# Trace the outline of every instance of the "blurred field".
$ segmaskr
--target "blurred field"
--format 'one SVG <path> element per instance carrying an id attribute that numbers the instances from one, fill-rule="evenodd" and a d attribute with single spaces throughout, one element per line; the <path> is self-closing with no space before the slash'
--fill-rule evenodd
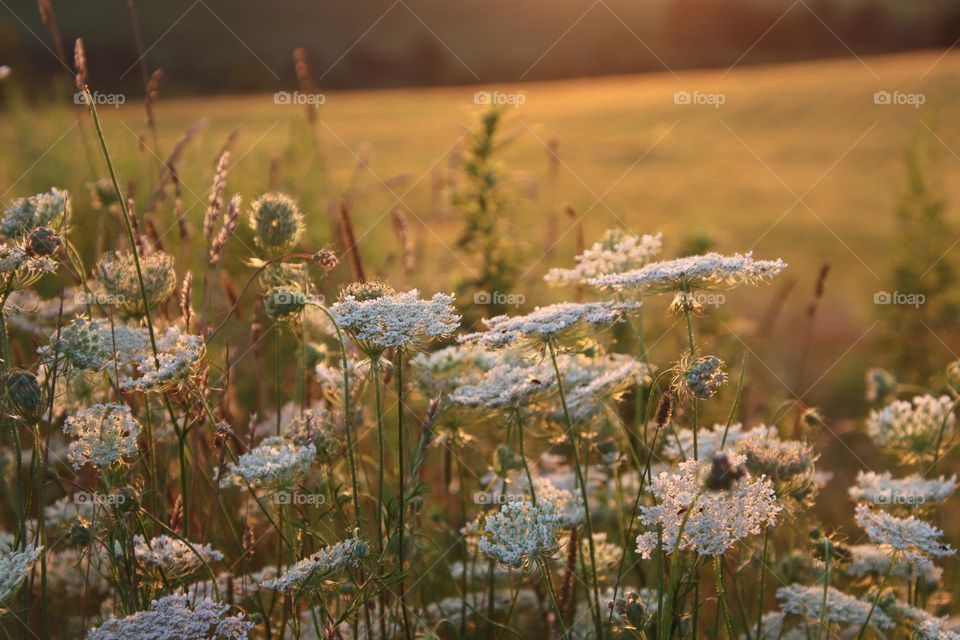
<path id="1" fill-rule="evenodd" d="M 304 132 L 302 107 L 275 104 L 271 94 L 158 103 L 161 155 L 165 155 L 188 125 L 207 115 L 210 124 L 186 150 L 181 171 L 184 205 L 198 230 L 216 154 L 232 128 L 241 127 L 227 189 L 250 200 L 268 188 L 271 159 L 289 156 L 279 180 L 305 202 L 315 245 L 333 240 L 328 215 L 349 187 L 353 190 L 359 244 L 369 267 L 398 284 L 450 291 L 457 277 L 470 267 L 451 251 L 460 222 L 456 212 L 439 206 L 431 191 L 479 109 L 472 99 L 478 89 L 525 95 L 523 106 L 510 110 L 510 127 L 518 133 L 504 157 L 517 186 L 516 235 L 524 243 L 529 270 L 519 289 L 531 304 L 551 298 L 539 279 L 548 267 L 567 263 L 575 252 L 575 232 L 561 205 L 568 202 L 584 223 L 588 242 L 608 227 L 620 225 L 641 232 L 663 231 L 668 255 L 676 254 L 688 238 L 705 233 L 722 251 L 754 250 L 759 257 L 784 257 L 798 285 L 788 302 L 788 314 L 802 312 L 821 262 L 832 265 L 816 339 L 830 348 L 818 350 L 814 379 L 851 347 L 857 349 L 831 373 L 859 378 L 870 359 L 866 346 L 874 336 L 863 334 L 879 316 L 873 292 L 889 289 L 889 256 L 898 239 L 892 234 L 894 207 L 904 182 L 903 149 L 916 130 L 935 126 L 942 158 L 942 185 L 950 202 L 960 201 L 960 158 L 960 115 L 954 107 L 960 97 L 960 54 L 926 53 L 705 72 L 691 72 L 520 85 L 328 93 L 316 124 L 324 166 L 294 181 L 301 159 L 290 152 Z M 0 118 L 0 179 L 6 200 L 60 184 L 79 194 L 75 220 L 93 224 L 99 214 L 88 209 L 84 184 L 91 179 L 71 110 L 60 108 L 14 108 Z M 132 97 L 124 107 L 100 109 L 123 181 L 133 180 L 140 201 L 146 199 L 155 161 L 149 134 L 141 151 L 138 136 L 146 134 L 142 104 Z M 390 211 L 395 205 L 406 209 L 418 246 L 418 269 L 408 277 L 398 268 Z M 874 104 L 874 91 L 924 94 L 925 107 Z M 722 106 L 673 104 L 676 91 L 723 94 Z M 551 179 L 549 145 L 556 140 L 561 161 Z M 357 172 L 358 157 L 369 158 L 369 172 Z M 758 308 L 773 291 L 753 297 Z"/>

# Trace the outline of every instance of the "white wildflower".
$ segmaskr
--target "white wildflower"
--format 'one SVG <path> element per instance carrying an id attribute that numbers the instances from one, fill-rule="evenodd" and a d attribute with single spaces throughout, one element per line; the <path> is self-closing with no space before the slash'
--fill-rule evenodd
<path id="1" fill-rule="evenodd" d="M 856 485 L 849 489 L 850 497 L 857 501 L 868 502 L 880 506 L 912 505 L 916 506 L 928 503 L 940 503 L 946 500 L 957 488 L 957 479 L 955 475 L 948 478 L 941 475 L 938 479 L 927 479 L 917 473 L 903 478 L 893 479 L 891 472 L 877 473 L 860 471 L 857 476 Z"/>
<path id="2" fill-rule="evenodd" d="M 19 198 L 5 211 L 0 219 L 0 232 L 7 237 L 24 237 L 39 226 L 58 227 L 70 215 L 71 203 L 69 192 L 53 187 L 50 192 L 42 193 L 26 198 Z"/>
<path id="3" fill-rule="evenodd" d="M 112 364 L 123 364 L 131 354 L 141 353 L 148 346 L 148 340 L 144 331 L 121 324 L 111 324 L 108 320 L 102 319 L 93 320 L 83 317 L 79 317 L 61 330 L 59 343 L 54 343 L 42 349 L 41 353 L 50 360 L 56 352 L 67 363 L 77 369 L 88 371 L 99 371 Z"/>
<path id="4" fill-rule="evenodd" d="M 905 579 L 912 581 L 922 577 L 929 584 L 935 584 L 942 578 L 943 570 L 926 557 L 909 557 L 902 554 L 893 555 L 888 547 L 883 547 L 871 544 L 849 546 L 851 560 L 842 570 L 851 577 L 860 578 L 870 575 L 878 578 L 890 572 L 890 576 Z"/>
<path id="5" fill-rule="evenodd" d="M 910 629 L 913 640 L 960 640 L 960 634 L 947 629 L 948 622 L 947 618 L 939 618 L 923 610 L 894 599 L 884 604 L 884 609 L 896 620 Z"/>
<path id="6" fill-rule="evenodd" d="M 16 550 L 6 549 L 0 550 L 0 602 L 6 602 L 17 593 L 31 568 L 42 552 L 42 547 L 38 548 L 28 546 L 24 549 Z"/>
<path id="7" fill-rule="evenodd" d="M 140 428 L 129 407 L 123 404 L 110 403 L 94 405 L 73 416 L 68 417 L 63 426 L 63 432 L 76 438 L 69 446 L 67 456 L 76 470 L 87 464 L 104 469 L 127 458 L 135 456 L 137 452 L 137 439 Z"/>
<path id="8" fill-rule="evenodd" d="M 502 348 L 522 341 L 532 344 L 542 344 L 582 338 L 592 329 L 624 321 L 628 313 L 639 308 L 640 302 L 601 302 L 579 303 L 562 302 L 544 307 L 538 307 L 530 313 L 522 316 L 510 316 L 502 315 L 484 320 L 486 331 L 469 334 L 460 337 L 461 342 L 474 343 L 491 348 Z"/>
<path id="9" fill-rule="evenodd" d="M 767 478 L 743 478 L 728 490 L 710 491 L 702 489 L 701 475 L 702 467 L 696 460 L 681 462 L 677 473 L 661 473 L 654 481 L 651 490 L 658 502 L 655 506 L 641 507 L 640 521 L 649 529 L 637 537 L 637 552 L 644 558 L 649 558 L 658 546 L 658 532 L 667 553 L 678 549 L 691 549 L 703 555 L 713 556 L 722 555 L 743 538 L 760 533 L 764 527 L 776 525 L 781 506 L 777 502 L 772 485 Z M 731 467 L 738 467 L 743 464 L 744 456 L 730 456 Z"/>
<path id="10" fill-rule="evenodd" d="M 241 485 L 247 483 L 256 488 L 279 489 L 288 487 L 299 477 L 307 471 L 316 457 L 317 451 L 314 443 L 298 444 L 283 437 L 274 436 L 265 439 L 255 448 L 239 457 L 238 462 L 229 464 L 232 482 Z"/>
<path id="11" fill-rule="evenodd" d="M 917 459 L 921 456 L 932 452 L 939 442 L 946 442 L 952 436 L 956 420 L 953 410 L 953 401 L 946 395 L 936 398 L 930 395 L 914 396 L 912 402 L 895 400 L 881 410 L 872 410 L 867 423 L 868 434 L 879 445 L 907 456 L 908 461 Z"/>
<path id="12" fill-rule="evenodd" d="M 369 554 L 369 548 L 366 542 L 359 538 L 350 538 L 327 547 L 296 563 L 278 578 L 263 582 L 262 587 L 281 591 L 297 593 L 314 588 L 330 575 L 347 567 L 359 565 Z"/>
<path id="13" fill-rule="evenodd" d="M 152 601 L 149 610 L 136 612 L 124 618 L 108 620 L 99 627 L 92 629 L 87 636 L 90 640 L 169 640 L 178 639 L 205 640 L 245 640 L 253 626 L 251 622 L 245 621 L 242 613 L 232 616 L 227 615 L 230 607 L 207 598 L 194 601 L 188 595 L 176 594 Z"/>
<path id="14" fill-rule="evenodd" d="M 223 554 L 210 546 L 192 542 L 188 543 L 180 539 L 161 534 L 148 541 L 142 536 L 134 535 L 134 552 L 138 561 L 146 567 L 160 570 L 167 579 L 181 579 L 192 576 L 205 569 L 205 565 L 223 560 Z"/>
<path id="15" fill-rule="evenodd" d="M 123 314 L 138 318 L 145 315 L 144 296 L 148 307 L 152 309 L 167 299 L 177 287 L 177 283 L 173 257 L 163 252 L 157 252 L 147 255 L 139 256 L 140 274 L 137 270 L 134 254 L 120 251 L 102 255 L 95 268 L 95 277 L 101 288 L 105 300 L 119 309 Z M 142 276 L 142 289 L 140 275 Z"/>
<path id="16" fill-rule="evenodd" d="M 738 442 L 745 440 L 754 440 L 771 437 L 776 437 L 777 431 L 775 427 L 771 427 L 761 424 L 747 429 L 740 423 L 734 423 L 728 426 L 724 424 L 716 424 L 710 429 L 701 429 L 696 433 L 697 447 L 697 455 L 700 460 L 709 460 L 723 448 L 735 448 Z M 680 460 L 686 458 L 693 458 L 694 448 L 694 432 L 690 429 L 679 429 L 674 436 L 668 436 L 663 452 L 664 456 L 672 460 Z"/>
<path id="17" fill-rule="evenodd" d="M 532 562 L 550 557 L 559 548 L 558 535 L 561 525 L 561 518 L 552 503 L 538 500 L 537 505 L 527 501 L 512 501 L 504 504 L 498 513 L 487 516 L 484 523 L 484 533 L 478 543 L 478 548 L 490 558 L 505 565 L 517 568 L 527 567 Z"/>
<path id="18" fill-rule="evenodd" d="M 653 367 L 624 354 L 609 354 L 602 357 L 590 359 L 584 358 L 571 358 L 562 369 L 567 390 L 566 397 L 568 410 L 574 423 L 584 421 L 604 407 L 606 402 L 618 399 L 632 387 L 652 383 Z"/>
<path id="19" fill-rule="evenodd" d="M 660 253 L 662 244 L 662 234 L 636 236 L 627 234 L 620 230 L 607 230 L 602 239 L 574 258 L 578 265 L 571 269 L 552 268 L 543 278 L 551 285 L 560 286 L 574 284 L 586 284 L 589 279 L 605 275 L 617 274 L 636 269 L 645 265 L 654 257 Z"/>
<path id="20" fill-rule="evenodd" d="M 127 361 L 135 364 L 140 377 L 122 379 L 120 383 L 122 389 L 150 390 L 163 391 L 179 383 L 185 382 L 196 369 L 205 352 L 204 341 L 200 336 L 185 334 L 177 327 L 169 327 L 164 333 L 157 337 L 157 352 L 155 356 L 151 348 L 144 348 L 137 355 L 131 354 Z"/>
<path id="21" fill-rule="evenodd" d="M 340 301 L 332 306 L 330 310 L 340 328 L 353 338 L 364 352 L 369 355 L 379 354 L 388 349 L 399 349 L 414 346 L 426 340 L 450 334 L 459 326 L 460 319 L 453 307 L 453 296 L 438 293 L 428 300 L 420 299 L 418 290 L 414 289 L 404 293 L 395 293 L 384 287 L 372 297 L 356 288 L 348 288 Z"/>
<path id="22" fill-rule="evenodd" d="M 821 616 L 829 622 L 841 625 L 864 625 L 869 615 L 871 624 L 881 629 L 889 629 L 895 627 L 894 623 L 884 612 L 877 608 L 870 614 L 872 604 L 842 592 L 832 587 L 828 587 L 826 608 L 823 612 L 823 587 L 818 585 L 810 586 L 792 584 L 778 589 L 776 595 L 783 612 L 804 617 L 811 620 L 818 620 Z"/>
<path id="23" fill-rule="evenodd" d="M 555 374 L 549 363 L 543 362 L 537 364 L 527 365 L 512 363 L 506 363 L 495 366 L 484 373 L 472 383 L 461 386 L 450 395 L 450 399 L 453 403 L 475 408 L 494 410 L 519 409 L 528 405 L 552 391 Z"/>
<path id="24" fill-rule="evenodd" d="M 691 256 L 648 264 L 642 268 L 618 274 L 605 275 L 589 279 L 587 283 L 602 288 L 631 289 L 650 294 L 678 291 L 709 290 L 729 290 L 740 286 L 764 283 L 776 276 L 788 265 L 781 260 L 754 260 L 751 253 L 726 256 L 714 252 L 705 255 Z"/>
<path id="25" fill-rule="evenodd" d="M 927 557 L 927 556 L 940 557 L 951 555 L 956 552 L 950 546 L 942 541 L 943 532 L 932 525 L 913 516 L 906 518 L 898 518 L 883 511 L 874 511 L 868 506 L 861 503 L 856 506 L 855 519 L 858 525 L 865 530 L 870 540 L 876 544 L 887 545 L 896 551 L 904 553 L 908 558 Z"/>

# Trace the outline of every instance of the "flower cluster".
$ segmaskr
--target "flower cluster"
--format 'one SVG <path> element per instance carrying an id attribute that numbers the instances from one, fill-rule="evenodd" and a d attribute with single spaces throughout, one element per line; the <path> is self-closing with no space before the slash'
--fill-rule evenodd
<path id="1" fill-rule="evenodd" d="M 517 500 L 505 503 L 498 513 L 487 516 L 483 525 L 484 533 L 478 543 L 478 548 L 490 558 L 505 565 L 516 568 L 523 568 L 538 560 L 549 558 L 559 547 L 558 535 L 563 521 L 553 504 L 545 500 L 535 503 Z"/>
<path id="2" fill-rule="evenodd" d="M 893 550 L 904 554 L 909 558 L 943 557 L 955 553 L 954 549 L 942 541 L 943 532 L 932 525 L 913 516 L 906 518 L 898 518 L 886 512 L 873 510 L 867 505 L 861 503 L 856 506 L 855 518 L 858 525 L 865 530 L 870 540 L 876 544 L 887 545 Z"/>
<path id="3" fill-rule="evenodd" d="M 721 555 L 742 539 L 760 533 L 764 528 L 776 525 L 781 507 L 777 501 L 770 481 L 764 478 L 745 478 L 726 491 L 706 491 L 702 486 L 703 465 L 694 460 L 680 462 L 678 473 L 663 472 L 655 479 L 651 490 L 658 502 L 655 506 L 641 506 L 640 522 L 649 529 L 637 537 L 637 552 L 644 558 L 650 558 L 661 542 L 667 553 L 679 549 L 690 549 L 707 556 Z M 733 456 L 730 462 L 734 468 L 743 463 L 743 456 Z"/>
<path id="4" fill-rule="evenodd" d="M 177 284 L 173 256 L 160 252 L 139 256 L 140 272 L 138 272 L 134 254 L 119 252 L 104 254 L 97 263 L 95 270 L 96 279 L 102 289 L 105 301 L 116 306 L 125 315 L 136 318 L 144 317 L 148 310 L 152 309 L 164 302 L 176 289 Z"/>
<path id="5" fill-rule="evenodd" d="M 621 273 L 601 276 L 589 279 L 587 283 L 601 288 L 628 289 L 648 294 L 663 293 L 677 291 L 710 290 L 726 290 L 748 285 L 764 283 L 776 276 L 788 265 L 781 260 L 754 260 L 751 253 L 726 256 L 716 253 L 710 253 L 705 255 L 691 256 L 648 264 L 642 268 Z"/>
<path id="6" fill-rule="evenodd" d="M 177 580 L 195 575 L 210 563 L 223 560 L 223 554 L 210 546 L 186 541 L 162 534 L 147 541 L 143 536 L 134 536 L 134 553 L 138 561 L 146 567 L 160 570 L 167 579 Z"/>
<path id="7" fill-rule="evenodd" d="M 224 479 L 239 485 L 248 484 L 253 487 L 276 490 L 288 487 L 309 469 L 318 454 L 314 443 L 299 444 L 281 436 L 274 436 L 265 439 L 255 448 L 239 457 L 238 462 L 229 464 L 230 475 Z"/>
<path id="8" fill-rule="evenodd" d="M 904 455 L 910 460 L 932 452 L 939 443 L 948 441 L 953 434 L 956 418 L 953 412 L 953 400 L 947 396 L 936 397 L 928 395 L 914 397 L 912 402 L 897 400 L 892 402 L 881 410 L 872 411 L 867 422 L 867 430 L 872 439 L 880 446 L 888 448 Z"/>
<path id="9" fill-rule="evenodd" d="M 599 241 L 574 258 L 577 264 L 573 269 L 553 268 L 544 276 L 544 281 L 556 286 L 575 284 L 586 284 L 588 280 L 602 276 L 622 273 L 640 268 L 660 253 L 662 245 L 662 234 L 636 236 L 627 234 L 620 230 L 613 229 L 607 231 Z"/>
<path id="10" fill-rule="evenodd" d="M 0 603 L 6 603 L 16 594 L 33 565 L 43 551 L 42 547 L 38 548 L 29 546 L 24 549 L 16 550 L 5 549 L 0 552 Z"/>
<path id="11" fill-rule="evenodd" d="M 483 320 L 488 330 L 461 336 L 462 342 L 479 344 L 491 348 L 500 348 L 522 342 L 541 346 L 549 342 L 555 343 L 576 342 L 580 340 L 592 330 L 624 321 L 628 313 L 639 308 L 639 303 L 627 302 L 608 302 L 574 303 L 565 302 L 543 307 L 539 307 L 527 315 L 510 317 L 503 315 Z"/>
<path id="12" fill-rule="evenodd" d="M 230 607 L 207 598 L 192 600 L 189 595 L 175 594 L 152 601 L 148 610 L 139 611 L 120 619 L 110 619 L 92 630 L 87 636 L 91 640 L 167 640 L 178 639 L 205 640 L 246 640 L 254 623 L 244 620 L 243 613 L 233 616 L 227 615 Z"/>
<path id="13" fill-rule="evenodd" d="M 77 470 L 88 464 L 103 470 L 136 455 L 140 426 L 131 413 L 130 407 L 124 404 L 109 403 L 94 405 L 73 416 L 68 417 L 63 427 L 63 432 L 76 438 L 69 446 L 67 457 Z"/>
<path id="14" fill-rule="evenodd" d="M 824 588 L 818 585 L 806 586 L 798 584 L 792 584 L 778 589 L 776 595 L 780 603 L 780 609 L 785 613 L 800 616 L 809 620 L 817 620 L 822 617 L 829 622 L 845 626 L 862 625 L 869 619 L 871 624 L 881 629 L 889 629 L 895 626 L 893 621 L 882 611 L 878 609 L 871 611 L 871 604 L 831 587 L 827 588 L 826 606 L 824 607 Z"/>
<path id="15" fill-rule="evenodd" d="M 374 296 L 369 290 L 347 288 L 339 302 L 333 305 L 330 310 L 340 328 L 352 337 L 367 355 L 377 355 L 389 349 L 400 349 L 415 346 L 422 341 L 450 334 L 458 327 L 460 318 L 453 308 L 453 296 L 438 293 L 428 300 L 421 299 L 416 289 L 403 293 L 395 293 L 388 289 L 378 290 Z"/>
<path id="16" fill-rule="evenodd" d="M 358 566 L 369 554 L 369 547 L 365 541 L 357 537 L 347 539 L 327 547 L 296 563 L 278 578 L 265 581 L 261 584 L 266 588 L 296 594 L 315 589 L 332 574 L 350 566 Z"/>
<path id="17" fill-rule="evenodd" d="M 957 486 L 957 477 L 952 475 L 949 479 L 942 476 L 935 479 L 928 479 L 916 474 L 895 480 L 890 472 L 881 473 L 860 471 L 857 476 L 856 485 L 849 489 L 850 497 L 857 501 L 867 502 L 882 506 L 895 506 L 899 504 L 914 506 L 930 503 L 941 503 L 953 494 Z"/>

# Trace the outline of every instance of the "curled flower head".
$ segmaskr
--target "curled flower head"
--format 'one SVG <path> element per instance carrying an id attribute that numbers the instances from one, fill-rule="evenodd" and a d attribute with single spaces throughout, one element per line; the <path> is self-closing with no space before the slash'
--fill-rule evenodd
<path id="1" fill-rule="evenodd" d="M 290 318 L 296 316 L 305 309 L 308 303 L 312 300 L 312 296 L 300 286 L 284 285 L 271 288 L 263 295 L 264 311 L 267 316 L 274 319 Z"/>
<path id="2" fill-rule="evenodd" d="M 232 463 L 229 466 L 231 477 L 234 483 L 242 485 L 247 482 L 253 487 L 277 490 L 288 487 L 307 471 L 318 454 L 314 443 L 298 444 L 284 437 L 274 436 L 263 440 L 259 446 L 240 456 L 236 464 Z"/>
<path id="3" fill-rule="evenodd" d="M 890 372 L 881 368 L 875 367 L 868 370 L 865 376 L 866 384 L 865 398 L 869 402 L 881 402 L 891 397 L 896 392 L 897 384 L 896 377 Z"/>
<path id="4" fill-rule="evenodd" d="M 478 542 L 478 548 L 491 559 L 508 566 L 516 568 L 523 568 L 540 559 L 547 559 L 555 553 L 559 546 L 558 536 L 561 525 L 561 519 L 553 504 L 547 501 L 539 501 L 535 504 L 525 500 L 506 502 L 498 513 L 487 516 L 484 522 L 484 533 Z"/>
<path id="5" fill-rule="evenodd" d="M 429 340 L 452 333 L 459 325 L 460 317 L 453 308 L 453 296 L 438 293 L 428 300 L 420 299 L 418 290 L 414 289 L 404 293 L 394 293 L 388 286 L 375 283 L 367 283 L 361 287 L 352 287 L 345 290 L 339 302 L 333 305 L 330 310 L 340 328 L 352 338 L 364 353 L 370 357 L 377 357 L 389 349 L 402 349 L 415 347 Z"/>
<path id="6" fill-rule="evenodd" d="M 599 328 L 625 321 L 628 313 L 639 308 L 640 302 L 608 302 L 574 303 L 564 302 L 539 308 L 524 316 L 498 316 L 483 320 L 488 330 L 461 336 L 461 342 L 478 344 L 490 348 L 501 348 L 516 344 L 542 348 L 549 342 L 557 346 L 573 345 L 577 349 Z"/>
<path id="7" fill-rule="evenodd" d="M 299 240 L 304 228 L 303 216 L 295 200 L 286 194 L 278 193 L 266 193 L 252 203 L 249 222 L 254 235 L 255 241 L 259 247 L 272 253 L 282 253 L 296 245 Z"/>
<path id="8" fill-rule="evenodd" d="M 751 253 L 726 256 L 716 253 L 710 253 L 705 255 L 691 256 L 648 264 L 642 268 L 617 274 L 599 276 L 588 280 L 589 284 L 600 288 L 627 289 L 646 294 L 701 290 L 730 290 L 741 286 L 766 283 L 788 266 L 781 260 L 754 260 Z"/>
<path id="9" fill-rule="evenodd" d="M 930 395 L 914 396 L 912 402 L 895 400 L 880 410 L 872 410 L 867 422 L 867 431 L 876 444 L 902 455 L 908 462 L 917 460 L 935 449 L 940 443 L 949 441 L 953 434 L 956 418 L 953 411 L 954 403 L 949 396 L 944 395 L 937 398 Z"/>
<path id="10" fill-rule="evenodd" d="M 173 257 L 165 253 L 157 252 L 139 258 L 143 281 L 142 291 L 133 254 L 126 252 L 105 253 L 100 259 L 95 269 L 95 276 L 105 295 L 105 299 L 116 306 L 125 315 L 136 318 L 145 316 L 148 309 L 152 309 L 164 302 L 174 291 L 177 286 Z M 144 303 L 144 292 L 146 297 L 146 307 Z"/>
<path id="11" fill-rule="evenodd" d="M 0 382 L 7 398 L 14 409 L 21 418 L 29 423 L 35 423 L 39 421 L 47 407 L 46 394 L 33 373 L 23 370 L 16 369 L 0 373 Z"/>
<path id="12" fill-rule="evenodd" d="M 141 331 L 122 324 L 112 324 L 107 320 L 78 317 L 61 330 L 59 342 L 55 342 L 43 349 L 43 354 L 50 360 L 56 352 L 61 359 L 74 368 L 85 371 L 99 371 L 130 354 L 142 352 L 148 345 L 147 336 Z"/>
<path id="13" fill-rule="evenodd" d="M 71 205 L 70 197 L 67 191 L 54 188 L 49 192 L 37 194 L 31 197 L 18 199 L 4 213 L 0 221 L 0 232 L 8 238 L 23 238 L 39 227 L 47 226 L 59 229 L 70 215 Z"/>
<path id="14" fill-rule="evenodd" d="M 600 240 L 573 259 L 578 263 L 573 269 L 553 268 L 544 276 L 544 280 L 551 285 L 560 286 L 575 284 L 586 284 L 589 279 L 601 276 L 621 273 L 639 268 L 647 264 L 651 259 L 659 254 L 662 246 L 662 234 L 635 236 L 618 229 L 607 230 Z"/>
<path id="15" fill-rule="evenodd" d="M 63 426 L 63 432 L 76 438 L 69 446 L 67 456 L 76 470 L 88 464 L 102 470 L 123 462 L 123 458 L 131 458 L 137 454 L 137 438 L 141 427 L 134 418 L 128 405 L 111 403 L 94 405 L 72 416 L 68 417 Z"/>
<path id="16" fill-rule="evenodd" d="M 944 557 L 955 553 L 954 549 L 942 540 L 943 532 L 932 525 L 913 516 L 906 518 L 899 518 L 882 511 L 875 511 L 863 503 L 856 505 L 855 518 L 858 525 L 866 531 L 867 535 L 873 543 L 887 546 L 895 552 L 903 553 L 909 558 Z"/>
<path id="17" fill-rule="evenodd" d="M 652 490 L 658 504 L 641 507 L 641 522 L 649 529 L 637 537 L 637 550 L 641 557 L 649 558 L 658 546 L 658 534 L 667 553 L 679 549 L 690 549 L 707 556 L 720 556 L 742 539 L 759 533 L 766 527 L 775 525 L 781 508 L 777 501 L 770 480 L 745 476 L 725 491 L 710 491 L 703 488 L 703 473 L 709 473 L 709 467 L 693 460 L 680 463 L 678 473 L 663 472 L 654 481 Z M 743 464 L 744 457 L 735 455 L 728 458 L 728 464 L 737 469 Z"/>
<path id="18" fill-rule="evenodd" d="M 697 398 L 706 399 L 712 398 L 729 379 L 724 362 L 715 356 L 702 356 L 693 362 L 682 363 L 682 376 L 679 388 L 688 391 Z"/>
<path id="19" fill-rule="evenodd" d="M 109 619 L 100 626 L 91 630 L 87 637 L 91 640 L 164 640 L 170 638 L 189 638 L 197 640 L 246 640 L 254 623 L 244 620 L 243 613 L 233 616 L 227 615 L 230 607 L 207 598 L 194 598 L 185 594 L 174 594 L 152 601 L 148 610 L 136 612 L 126 617 Z"/>

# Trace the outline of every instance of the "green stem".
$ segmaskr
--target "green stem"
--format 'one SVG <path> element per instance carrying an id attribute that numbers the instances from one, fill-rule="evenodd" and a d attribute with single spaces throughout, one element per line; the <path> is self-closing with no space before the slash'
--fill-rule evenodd
<path id="1" fill-rule="evenodd" d="M 831 557 L 831 546 L 828 539 L 824 537 L 823 542 L 825 557 L 825 567 L 823 591 L 821 604 L 820 619 L 818 626 L 817 640 L 821 640 L 826 629 L 827 620 L 826 616 L 830 579 L 830 573 L 831 567 L 830 563 Z"/>
<path id="2" fill-rule="evenodd" d="M 378 544 L 378 553 L 382 563 L 384 559 L 383 508 L 385 455 L 384 422 L 383 418 L 381 389 L 382 379 L 381 364 L 379 358 L 372 358 L 371 363 L 375 392 L 375 401 L 378 441 L 378 479 L 377 498 L 375 519 Z M 385 593 L 382 588 L 379 594 L 380 612 L 379 618 L 381 637 L 386 637 L 386 602 Z"/>
<path id="3" fill-rule="evenodd" d="M 404 450 L 405 450 L 403 417 L 404 413 L 402 371 L 402 350 L 398 350 L 396 354 L 396 390 L 398 401 L 398 459 L 399 493 L 398 558 L 400 576 L 399 581 L 401 612 L 406 640 L 411 640 L 411 632 L 403 578 L 405 553 L 404 544 L 405 512 L 405 483 Z"/>
<path id="4" fill-rule="evenodd" d="M 601 617 L 595 546 L 593 538 L 593 529 L 586 482 L 581 463 L 579 449 L 579 439 L 575 434 L 565 395 L 564 386 L 555 347 L 552 341 L 548 341 L 547 345 L 553 366 L 567 429 L 567 437 L 572 447 L 577 478 L 579 484 L 584 507 L 586 531 L 591 562 L 591 577 L 593 593 L 593 601 L 591 605 L 598 640 L 603 638 L 603 629 Z"/>
<path id="5" fill-rule="evenodd" d="M 714 557 L 714 568 L 716 588 L 722 614 L 728 637 L 732 640 L 737 637 L 735 634 L 723 583 L 721 559 L 723 557 L 718 555 Z"/>

